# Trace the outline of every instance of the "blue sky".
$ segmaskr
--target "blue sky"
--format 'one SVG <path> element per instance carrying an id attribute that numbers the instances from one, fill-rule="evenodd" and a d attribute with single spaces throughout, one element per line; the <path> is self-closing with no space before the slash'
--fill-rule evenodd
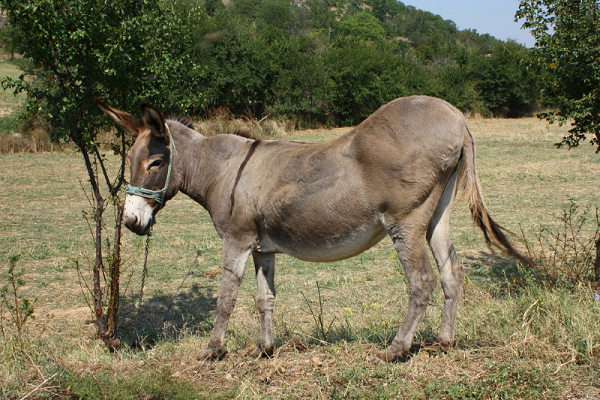
<path id="1" fill-rule="evenodd" d="M 520 0 L 399 0 L 404 4 L 413 6 L 419 9 L 437 14 L 445 19 L 454 21 L 459 29 L 475 29 L 479 33 L 483 34 L 487 33 L 501 40 L 513 39 L 529 47 L 533 47 L 535 41 L 528 30 L 521 29 L 521 23 L 514 22 L 514 16 L 519 6 Z"/>

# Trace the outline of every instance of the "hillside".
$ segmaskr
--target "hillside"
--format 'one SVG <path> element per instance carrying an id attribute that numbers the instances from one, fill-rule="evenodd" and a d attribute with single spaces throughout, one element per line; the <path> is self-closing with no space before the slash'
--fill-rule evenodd
<path id="1" fill-rule="evenodd" d="M 473 30 L 459 30 L 453 21 L 444 19 L 443 17 L 394 0 L 375 0 L 363 3 L 356 8 L 372 13 L 386 29 L 387 37 L 403 39 L 415 47 L 435 45 L 441 43 L 461 43 L 479 49 L 482 54 L 489 54 L 493 46 L 503 42 L 487 34 L 482 35 Z M 352 0 L 344 0 L 341 8 L 347 10 L 352 14 Z"/>
<path id="2" fill-rule="evenodd" d="M 307 0 L 300 2 L 284 0 L 237 0 L 228 8 L 219 3 L 209 13 L 221 32 L 227 33 L 223 40 L 210 46 L 210 56 L 227 46 L 228 56 L 232 56 L 231 50 L 241 45 L 245 39 L 262 43 L 262 48 L 271 49 L 276 71 L 266 71 L 275 77 L 267 80 L 266 85 L 275 84 L 265 94 L 272 103 L 252 108 L 253 113 L 268 113 L 297 119 L 308 123 L 353 124 L 359 122 L 381 104 L 395 97 L 413 94 L 426 94 L 444 98 L 464 111 L 500 116 L 519 116 L 529 114 L 541 100 L 535 88 L 537 79 L 523 62 L 527 49 L 515 42 L 504 42 L 486 34 L 482 35 L 472 30 L 459 30 L 452 21 L 394 0 L 373 0 L 366 2 L 347 0 Z M 236 27 L 219 21 L 220 12 L 226 14 L 238 23 Z M 247 102 L 231 107 L 238 114 L 247 108 Z M 265 85 L 253 87 L 254 92 L 264 91 Z M 256 64 L 251 62 L 248 69 L 257 70 Z M 229 103 L 223 97 L 216 104 Z"/>
<path id="3" fill-rule="evenodd" d="M 53 27 L 54 43 L 65 44 L 54 50 L 98 48 L 95 52 L 85 51 L 80 59 L 67 53 L 63 59 L 67 63 L 82 63 L 95 66 L 104 63 L 106 73 L 129 70 L 123 66 L 115 68 L 133 52 L 143 69 L 126 75 L 137 82 L 128 84 L 131 98 L 136 97 L 159 104 L 169 113 L 204 117 L 223 107 L 234 115 L 260 119 L 269 117 L 294 121 L 298 127 L 353 125 L 361 121 L 383 104 L 397 97 L 422 94 L 443 98 L 464 111 L 485 115 L 517 117 L 530 114 L 542 101 L 537 85 L 540 79 L 524 62 L 528 50 L 517 43 L 503 41 L 469 30 L 459 30 L 453 22 L 394 0 L 371 0 L 367 3 L 350 0 L 238 0 L 225 4 L 220 0 L 163 2 L 158 0 L 145 0 L 142 4 L 147 16 L 134 31 L 113 18 L 137 18 L 113 12 L 91 15 L 88 6 L 66 15 L 60 10 L 55 10 L 57 18 L 42 22 Z M 74 83 L 89 80 L 89 90 L 106 100 L 123 89 L 99 84 L 102 77 L 83 76 L 72 77 Z M 44 86 L 53 71 L 32 67 L 63 62 L 54 57 L 28 64 L 32 69 L 27 74 L 44 78 L 35 81 Z M 32 43 L 15 29 L 10 48 L 22 53 Z M 106 41 L 118 37 L 126 42 L 116 52 L 103 55 Z M 116 30 L 97 43 L 89 43 L 102 37 L 87 34 L 102 26 Z M 54 65 L 57 71 L 83 71 L 82 65 Z M 42 58 L 49 53 L 45 41 L 38 51 Z M 98 6 L 119 9 L 118 4 L 104 1 Z M 76 27 L 83 35 L 73 36 L 70 31 Z M 140 3 L 130 0 L 130 7 L 133 11 Z M 58 7 L 51 2 L 43 0 L 47 8 Z M 39 18 L 48 18 L 49 10 Z M 68 0 L 76 4 L 82 0 Z M 45 87 L 39 92 L 48 93 Z"/>

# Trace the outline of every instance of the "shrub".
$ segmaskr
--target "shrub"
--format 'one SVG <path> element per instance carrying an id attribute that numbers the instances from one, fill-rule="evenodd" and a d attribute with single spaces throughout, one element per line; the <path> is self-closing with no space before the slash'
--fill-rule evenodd
<path id="1" fill-rule="evenodd" d="M 524 272 L 531 274 L 535 281 L 545 287 L 567 287 L 572 288 L 581 285 L 588 285 L 599 278 L 597 268 L 597 244 L 600 239 L 600 216 L 598 208 L 591 210 L 587 208 L 582 209 L 572 200 L 569 208 L 565 210 L 559 218 L 560 226 L 554 230 L 543 226 L 537 236 L 535 244 L 525 241 L 527 245 L 527 251 L 529 258 L 535 261 L 535 266 L 529 271 Z"/>

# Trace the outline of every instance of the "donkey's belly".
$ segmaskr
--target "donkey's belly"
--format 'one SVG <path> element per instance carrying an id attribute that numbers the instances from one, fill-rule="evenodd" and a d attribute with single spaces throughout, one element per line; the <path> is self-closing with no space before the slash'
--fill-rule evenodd
<path id="1" fill-rule="evenodd" d="M 367 224 L 361 226 L 343 233 L 333 235 L 315 231 L 312 235 L 304 237 L 300 237 L 292 235 L 266 235 L 262 237 L 259 252 L 272 253 L 284 253 L 305 261 L 318 262 L 325 262 L 341 260 L 357 255 L 368 249 L 380 241 L 386 234 L 385 229 L 378 221 L 377 223 Z"/>

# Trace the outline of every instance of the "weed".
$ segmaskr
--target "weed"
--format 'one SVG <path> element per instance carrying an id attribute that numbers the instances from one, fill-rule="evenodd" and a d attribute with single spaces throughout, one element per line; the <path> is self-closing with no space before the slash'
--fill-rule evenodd
<path id="1" fill-rule="evenodd" d="M 525 278 L 525 282 L 533 280 L 544 287 L 564 287 L 573 288 L 583 284 L 587 286 L 591 282 L 600 278 L 594 262 L 597 257 L 597 245 L 600 239 L 600 219 L 598 207 L 593 213 L 589 208 L 581 209 L 571 198 L 569 208 L 564 209 L 559 219 L 561 225 L 556 230 L 542 227 L 536 238 L 537 246 L 534 246 L 525 239 L 529 258 L 535 261 L 535 266 L 530 270 L 523 269 L 521 276 Z"/>
<path id="2" fill-rule="evenodd" d="M 23 270 L 15 271 L 16 265 L 21 256 L 10 256 L 8 272 L 4 275 L 2 280 L 7 282 L 0 290 L 0 319 L 0 331 L 3 337 L 7 338 L 7 330 L 4 326 L 4 308 L 8 311 L 11 325 L 15 327 L 14 339 L 21 350 L 23 349 L 25 329 L 27 321 L 33 317 L 34 308 L 33 306 L 37 299 L 32 300 L 26 297 L 22 293 L 22 289 L 25 285 L 23 278 Z"/>
<path id="3" fill-rule="evenodd" d="M 399 398 L 406 399 L 414 397 L 414 393 L 410 393 L 402 379 L 398 379 L 397 372 L 394 368 L 387 365 L 372 367 L 359 364 L 339 369 L 332 379 L 331 391 L 329 397 L 333 399 L 386 399 Z M 401 398 L 399 392 L 403 392 Z"/>
<path id="4" fill-rule="evenodd" d="M 478 399 L 502 400 L 509 399 L 552 399 L 558 397 L 556 393 L 558 388 L 547 372 L 532 366 L 521 366 L 520 364 L 506 365 L 493 362 L 486 366 L 487 371 L 483 371 L 474 378 L 464 377 L 455 382 L 449 382 L 438 380 L 433 380 L 426 383 L 425 388 L 426 398 L 449 400 Z"/>
<path id="5" fill-rule="evenodd" d="M 207 119 L 196 123 L 200 132 L 208 136 L 212 136 L 220 134 L 237 134 L 257 139 L 266 139 L 278 137 L 283 137 L 294 131 L 294 123 L 291 121 L 281 121 L 270 118 L 267 116 L 258 121 L 248 110 L 247 115 L 236 119 L 226 107 L 218 107 L 206 110 Z"/>
<path id="6" fill-rule="evenodd" d="M 187 381 L 174 378 L 173 373 L 164 367 L 143 371 L 139 371 L 131 376 L 114 377 L 106 374 L 87 374 L 81 375 L 68 371 L 59 378 L 60 384 L 67 392 L 69 398 L 90 399 L 142 399 L 146 398 L 157 399 L 194 399 L 215 398 L 207 395 L 202 395 L 194 385 Z"/>
<path id="7" fill-rule="evenodd" d="M 29 130 L 20 128 L 18 119 L 12 119 L 9 116 L 9 119 L 0 123 L 0 132 L 9 132 L 9 134 L 0 134 L 0 153 L 33 153 L 54 151 L 68 148 L 50 141 L 46 132 L 37 128 Z"/>
<path id="8" fill-rule="evenodd" d="M 330 323 L 327 324 L 325 321 L 323 305 L 324 301 L 319 283 L 320 282 L 316 282 L 317 294 L 317 304 L 315 305 L 309 300 L 302 291 L 302 296 L 315 325 L 314 328 L 318 339 L 327 342 L 329 334 L 334 323 L 337 317 L 333 318 Z"/>
<path id="9" fill-rule="evenodd" d="M 600 317 L 600 309 L 597 305 L 592 293 L 587 290 L 580 290 L 578 301 L 574 301 L 574 295 L 565 289 L 560 289 L 549 291 L 539 288 L 531 288 L 528 292 L 515 299 L 521 318 L 521 327 L 524 341 L 531 341 L 539 344 L 546 343 L 553 347 L 557 353 L 560 353 L 565 365 L 569 363 L 596 363 L 600 356 L 600 333 L 597 328 L 597 322 Z"/>

